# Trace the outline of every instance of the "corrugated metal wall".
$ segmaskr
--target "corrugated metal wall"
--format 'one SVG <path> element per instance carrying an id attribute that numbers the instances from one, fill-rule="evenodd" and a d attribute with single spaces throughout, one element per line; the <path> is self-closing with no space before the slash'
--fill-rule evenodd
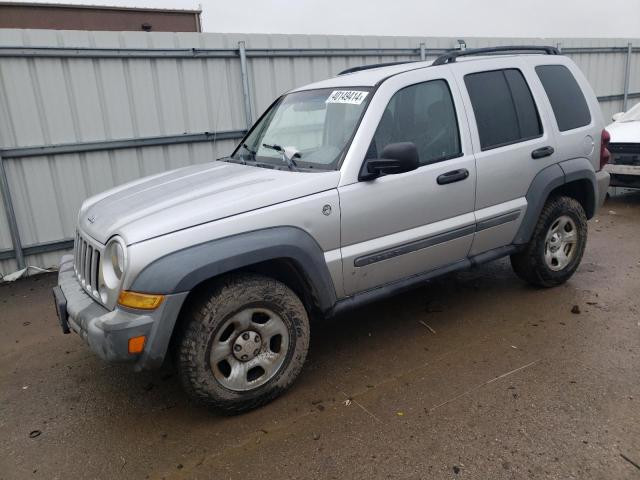
<path id="1" fill-rule="evenodd" d="M 370 63 L 419 59 L 421 43 L 427 52 L 426 58 L 434 58 L 437 50 L 457 47 L 456 38 L 321 36 L 59 31 L 35 30 L 0 30 L 0 151 L 6 151 L 4 162 L 22 243 L 29 252 L 46 250 L 31 247 L 72 238 L 78 207 L 84 198 L 127 181 L 163 170 L 206 161 L 228 154 L 237 139 L 33 156 L 11 156 L 11 151 L 24 147 L 91 142 L 213 132 L 236 132 L 247 127 L 238 41 L 246 42 L 250 109 L 254 119 L 280 94 L 288 90 L 335 74 L 348 67 Z M 619 95 L 624 91 L 627 39 L 494 39 L 466 38 L 467 47 L 513 44 L 557 44 L 580 65 L 599 96 Z M 0 272 L 5 274 L 16 269 L 5 208 L 0 203 Z M 29 54 L 23 47 L 95 49 L 119 49 L 121 53 L 106 57 L 103 50 L 82 50 L 80 56 L 66 50 L 64 55 Z M 636 51 L 631 55 L 629 92 L 640 92 L 640 54 Z M 56 264 L 61 251 L 27 255 L 27 264 L 44 267 Z M 602 101 L 605 118 L 622 109 L 621 99 Z M 352 51 L 322 53 L 319 49 L 364 49 L 361 55 Z M 6 53 L 12 49 L 24 51 L 26 55 Z M 145 51 L 156 52 L 154 58 L 145 58 Z M 180 49 L 180 55 L 170 54 Z"/>

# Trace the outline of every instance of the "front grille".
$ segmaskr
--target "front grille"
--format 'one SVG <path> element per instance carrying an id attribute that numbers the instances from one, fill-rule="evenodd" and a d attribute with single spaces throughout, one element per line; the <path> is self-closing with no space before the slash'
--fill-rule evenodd
<path id="1" fill-rule="evenodd" d="M 640 143 L 611 143 L 608 148 L 611 154 L 611 159 L 610 163 L 614 165 L 619 165 L 640 166 Z"/>
<path id="2" fill-rule="evenodd" d="M 630 154 L 640 154 L 640 143 L 609 143 L 608 149 L 611 153 Z"/>
<path id="3" fill-rule="evenodd" d="M 83 288 L 94 298 L 99 299 L 98 284 L 100 257 L 103 249 L 100 245 L 84 236 L 78 231 L 76 233 L 74 253 L 74 267 L 77 278 Z"/>

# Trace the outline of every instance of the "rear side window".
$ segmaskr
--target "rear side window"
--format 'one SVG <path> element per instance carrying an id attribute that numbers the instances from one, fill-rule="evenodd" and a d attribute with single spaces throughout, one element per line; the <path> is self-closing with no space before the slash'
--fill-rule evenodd
<path id="1" fill-rule="evenodd" d="M 560 131 L 565 131 L 588 125 L 591 121 L 591 115 L 585 98 L 578 84 L 573 75 L 568 68 L 562 65 L 540 65 L 535 68 L 536 72 L 542 83 L 551 104 Z"/>
<path id="2" fill-rule="evenodd" d="M 521 72 L 516 69 L 506 69 L 469 74 L 465 76 L 465 82 L 473 108 L 479 133 L 482 151 L 538 137 L 543 133 L 537 109 L 529 88 Z"/>

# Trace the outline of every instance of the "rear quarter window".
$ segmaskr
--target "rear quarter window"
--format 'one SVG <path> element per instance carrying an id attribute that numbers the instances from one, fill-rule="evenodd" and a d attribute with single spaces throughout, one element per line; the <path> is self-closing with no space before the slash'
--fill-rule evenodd
<path id="1" fill-rule="evenodd" d="M 560 131 L 565 131 L 574 129 L 591 124 L 591 116 L 589 108 L 581 89 L 578 84 L 573 75 L 568 68 L 562 65 L 539 65 L 535 69 L 538 76 L 545 90 L 550 102 Z"/>

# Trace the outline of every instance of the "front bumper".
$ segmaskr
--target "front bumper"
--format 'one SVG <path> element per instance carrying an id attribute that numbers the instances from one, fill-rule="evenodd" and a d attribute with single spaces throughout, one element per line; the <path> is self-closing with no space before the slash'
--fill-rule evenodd
<path id="1" fill-rule="evenodd" d="M 599 208 L 602 206 L 605 200 L 610 181 L 610 176 L 608 172 L 604 170 L 600 170 L 595 173 L 598 191 L 597 193 L 598 197 L 597 198 L 598 202 L 596 207 Z"/>
<path id="2" fill-rule="evenodd" d="M 70 329 L 79 334 L 95 354 L 109 362 L 124 362 L 133 363 L 136 371 L 160 367 L 164 359 L 178 314 L 188 292 L 166 296 L 162 304 L 155 311 L 138 311 L 117 307 L 111 312 L 96 302 L 83 290 L 76 277 L 73 267 L 73 255 L 67 255 L 62 258 L 59 267 L 58 286 L 65 298 L 68 323 Z M 128 338 L 146 335 L 145 347 L 141 354 L 133 355 L 128 353 Z"/>
<path id="3" fill-rule="evenodd" d="M 640 165 L 626 165 L 608 164 L 604 167 L 611 176 L 610 186 L 617 187 L 640 188 Z"/>

